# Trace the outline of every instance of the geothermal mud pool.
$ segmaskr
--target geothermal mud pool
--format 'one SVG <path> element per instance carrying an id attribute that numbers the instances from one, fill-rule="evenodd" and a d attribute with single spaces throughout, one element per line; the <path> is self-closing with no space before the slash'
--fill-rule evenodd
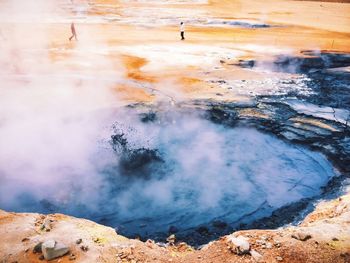
<path id="1" fill-rule="evenodd" d="M 4 91 L 9 107 L 3 120 L 2 135 L 8 139 L 1 144 L 7 150 L 2 157 L 4 163 L 0 187 L 0 204 L 3 209 L 20 212 L 63 213 L 91 219 L 99 223 L 114 227 L 118 233 L 131 237 L 151 238 L 163 242 L 170 233 L 176 233 L 178 240 L 184 240 L 193 245 L 200 245 L 238 229 L 276 227 L 291 223 L 296 223 L 315 201 L 341 189 L 349 170 L 348 88 L 349 76 L 347 72 L 332 70 L 350 64 L 348 55 L 332 53 L 312 54 L 312 58 L 278 57 L 272 62 L 239 61 L 238 66 L 256 71 L 263 69 L 270 75 L 275 71 L 284 73 L 285 80 L 275 79 L 256 81 L 234 81 L 208 77 L 207 82 L 216 84 L 223 91 L 242 94 L 249 93 L 253 90 L 257 93 L 248 100 L 233 102 L 223 102 L 212 100 L 187 100 L 178 102 L 165 92 L 166 101 L 149 105 L 141 103 L 131 104 L 127 107 L 109 107 L 95 109 L 96 96 L 92 108 L 89 89 L 80 98 L 80 104 L 72 111 L 70 96 L 65 95 L 60 85 L 51 85 L 56 96 L 42 102 L 48 110 L 37 115 L 37 105 L 18 104 L 18 95 L 25 102 L 41 90 L 34 86 L 20 93 L 10 90 Z M 70 106 L 68 111 L 63 110 L 57 111 L 57 101 Z M 66 92 L 71 88 L 68 81 Z M 100 92 L 102 98 L 107 94 Z"/>
<path id="2" fill-rule="evenodd" d="M 319 194 L 320 190 L 334 174 L 332 166 L 323 155 L 308 150 L 298 146 L 294 146 L 250 128 L 239 127 L 233 128 L 222 126 L 197 117 L 183 115 L 165 116 L 142 125 L 138 124 L 129 133 L 122 130 L 111 138 L 119 151 L 119 164 L 114 171 L 110 171 L 110 179 L 115 181 L 112 185 L 111 204 L 115 204 L 116 212 L 106 216 L 105 220 L 111 225 L 118 224 L 125 233 L 155 238 L 173 230 L 179 235 L 206 225 L 213 223 L 222 227 L 226 224 L 231 226 L 249 222 L 270 214 L 275 209 L 292 202 Z"/>
<path id="3" fill-rule="evenodd" d="M 176 233 L 178 237 L 192 244 L 202 244 L 214 238 L 269 216 L 276 210 L 287 205 L 317 196 L 321 193 L 321 189 L 337 172 L 323 154 L 279 139 L 276 134 L 259 131 L 256 125 L 252 125 L 235 117 L 237 109 L 227 113 L 214 107 L 206 110 L 185 107 L 177 109 L 146 110 L 137 108 L 116 111 L 119 121 L 106 127 L 91 151 L 89 170 L 81 169 L 80 165 L 49 167 L 60 171 L 59 176 L 52 184 L 22 185 L 12 199 L 1 205 L 6 209 L 47 213 L 54 212 L 66 213 L 90 219 L 116 228 L 118 232 L 127 236 L 164 240 L 169 233 Z M 11 188 L 11 180 L 4 180 L 2 188 Z M 286 223 L 282 216 L 277 224 Z"/>

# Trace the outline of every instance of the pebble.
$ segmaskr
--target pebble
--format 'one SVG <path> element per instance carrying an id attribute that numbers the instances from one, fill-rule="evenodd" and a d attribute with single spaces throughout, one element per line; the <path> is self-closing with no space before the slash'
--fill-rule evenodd
<path id="1" fill-rule="evenodd" d="M 76 239 L 76 244 L 78 244 L 78 245 L 82 243 L 82 239 L 78 239 L 77 241 Z"/>
<path id="2" fill-rule="evenodd" d="M 154 240 L 148 239 L 145 243 L 147 247 L 152 248 L 154 248 L 155 244 L 155 242 L 153 241 Z"/>
<path id="3" fill-rule="evenodd" d="M 52 227 L 51 224 L 52 220 L 48 219 L 45 219 L 42 225 L 41 226 L 41 230 L 45 230 L 47 232 L 51 231 Z"/>
<path id="4" fill-rule="evenodd" d="M 278 248 L 281 247 L 281 243 L 279 241 L 275 241 L 274 244 L 274 246 Z"/>
<path id="5" fill-rule="evenodd" d="M 69 257 L 70 262 L 71 261 L 76 260 L 76 258 L 75 254 L 71 254 Z"/>
<path id="6" fill-rule="evenodd" d="M 90 247 L 82 245 L 81 247 L 80 247 L 82 251 L 86 252 L 90 249 L 88 248 Z"/>
<path id="7" fill-rule="evenodd" d="M 279 256 L 277 256 L 276 259 L 278 261 L 283 261 L 283 258 Z"/>

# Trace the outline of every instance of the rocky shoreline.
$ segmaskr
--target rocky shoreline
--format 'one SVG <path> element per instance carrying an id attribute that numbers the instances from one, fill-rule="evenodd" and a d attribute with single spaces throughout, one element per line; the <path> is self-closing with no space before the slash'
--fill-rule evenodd
<path id="1" fill-rule="evenodd" d="M 238 231 L 207 244 L 199 249 L 195 249 L 182 242 L 178 242 L 175 236 L 169 238 L 167 243 L 156 243 L 151 240 L 143 241 L 128 239 L 117 234 L 114 229 L 96 224 L 88 220 L 75 218 L 59 214 L 48 215 L 0 212 L 0 232 L 2 239 L 0 246 L 0 254 L 1 262 L 42 262 L 47 256 L 38 249 L 38 243 L 42 247 L 41 242 L 60 244 L 65 249 L 63 254 L 49 262 L 291 262 L 325 262 L 350 262 L 350 238 L 348 234 L 350 230 L 349 218 L 350 214 L 350 195 L 348 189 L 346 194 L 331 201 L 324 201 L 318 204 L 315 210 L 304 219 L 302 223 L 297 226 L 289 226 L 273 230 L 250 230 Z"/>

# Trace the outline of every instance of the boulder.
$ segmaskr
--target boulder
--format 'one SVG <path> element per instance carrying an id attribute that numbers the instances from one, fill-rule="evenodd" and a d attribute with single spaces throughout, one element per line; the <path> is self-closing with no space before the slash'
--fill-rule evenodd
<path id="1" fill-rule="evenodd" d="M 229 244 L 229 246 L 232 252 L 239 255 L 248 254 L 250 250 L 250 245 L 246 237 L 240 236 L 236 237 L 232 236 L 228 238 Z"/>
<path id="2" fill-rule="evenodd" d="M 46 260 L 51 260 L 62 256 L 68 253 L 69 252 L 69 248 L 64 245 L 64 244 L 56 242 L 55 240 L 48 240 L 42 244 L 42 252 Z"/>

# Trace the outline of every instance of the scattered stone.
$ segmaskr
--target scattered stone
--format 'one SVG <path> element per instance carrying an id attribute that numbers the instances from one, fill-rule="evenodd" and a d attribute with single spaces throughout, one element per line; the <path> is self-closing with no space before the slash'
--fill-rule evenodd
<path id="1" fill-rule="evenodd" d="M 283 261 L 283 258 L 279 256 L 277 256 L 276 259 L 278 261 Z"/>
<path id="2" fill-rule="evenodd" d="M 239 236 L 237 237 L 232 236 L 228 238 L 229 243 L 229 247 L 232 252 L 238 255 L 241 255 L 249 253 L 250 247 L 250 245 L 246 238 L 242 236 Z"/>
<path id="3" fill-rule="evenodd" d="M 174 245 L 176 240 L 176 238 L 174 234 L 173 234 L 169 236 L 166 240 L 169 244 L 170 245 Z"/>
<path id="4" fill-rule="evenodd" d="M 64 244 L 56 242 L 55 240 L 48 240 L 42 244 L 42 248 L 43 256 L 44 256 L 46 260 L 51 260 L 62 256 L 68 253 L 69 252 L 69 248 L 64 245 Z"/>
<path id="5" fill-rule="evenodd" d="M 262 260 L 263 256 L 261 254 L 254 250 L 252 250 L 251 249 L 250 254 L 253 258 L 255 261 L 260 262 Z"/>
<path id="6" fill-rule="evenodd" d="M 76 241 L 77 246 L 78 245 L 82 243 L 82 239 L 81 238 L 77 240 Z"/>
<path id="7" fill-rule="evenodd" d="M 332 240 L 335 241 L 339 241 L 339 239 L 334 237 Z"/>
<path id="8" fill-rule="evenodd" d="M 280 248 L 281 247 L 281 243 L 277 241 L 274 243 L 274 245 L 275 247 Z"/>
<path id="9" fill-rule="evenodd" d="M 263 240 L 257 240 L 254 242 L 260 245 L 264 245 L 267 243 Z"/>
<path id="10" fill-rule="evenodd" d="M 82 245 L 81 247 L 80 247 L 82 251 L 86 252 L 90 249 L 88 248 L 90 247 Z"/>
<path id="11" fill-rule="evenodd" d="M 42 253 L 42 246 L 43 242 L 39 242 L 38 244 L 34 246 L 33 251 L 34 254 L 38 253 Z"/>
<path id="12" fill-rule="evenodd" d="M 96 237 L 92 239 L 94 240 L 93 241 L 98 244 L 99 244 L 103 243 L 103 240 L 101 238 L 97 237 Z"/>
<path id="13" fill-rule="evenodd" d="M 266 243 L 266 248 L 269 249 L 273 248 L 272 247 L 272 244 L 269 242 Z"/>
<path id="14" fill-rule="evenodd" d="M 345 209 L 347 208 L 347 204 L 345 203 L 338 205 L 335 210 L 335 214 L 338 215 L 342 214 Z"/>
<path id="15" fill-rule="evenodd" d="M 22 242 L 26 242 L 30 240 L 30 239 L 26 237 L 27 238 L 23 238 L 22 241 Z"/>
<path id="16" fill-rule="evenodd" d="M 45 230 L 47 232 L 51 231 L 52 227 L 51 224 L 52 220 L 48 219 L 45 219 L 42 225 L 41 226 L 41 230 Z"/>
<path id="17" fill-rule="evenodd" d="M 264 235 L 263 236 L 262 234 L 261 239 L 265 241 L 268 240 L 268 236 Z"/>
<path id="18" fill-rule="evenodd" d="M 147 247 L 152 248 L 154 248 L 155 244 L 155 242 L 153 241 L 154 240 L 148 239 L 145 243 Z"/>
<path id="19" fill-rule="evenodd" d="M 75 254 L 71 254 L 69 257 L 70 262 L 71 261 L 76 260 L 76 255 Z"/>
<path id="20" fill-rule="evenodd" d="M 29 249 L 30 248 L 25 249 L 25 253 L 26 253 L 30 250 Z"/>
<path id="21" fill-rule="evenodd" d="M 46 258 L 42 255 L 40 255 L 39 257 L 39 261 L 40 259 L 41 261 L 45 259 Z"/>
<path id="22" fill-rule="evenodd" d="M 309 234 L 302 232 L 298 232 L 293 234 L 292 235 L 291 237 L 301 241 L 305 241 L 312 238 L 313 237 Z"/>

